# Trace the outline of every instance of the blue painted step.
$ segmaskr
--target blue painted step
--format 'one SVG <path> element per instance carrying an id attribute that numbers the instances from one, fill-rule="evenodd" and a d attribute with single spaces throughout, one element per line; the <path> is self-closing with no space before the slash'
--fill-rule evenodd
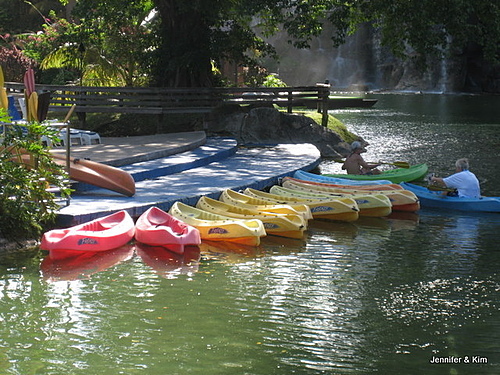
<path id="1" fill-rule="evenodd" d="M 130 164 L 119 168 L 130 173 L 136 182 L 160 177 L 177 173 L 191 169 L 204 166 L 214 162 L 223 160 L 235 154 L 238 148 L 236 140 L 231 138 L 207 138 L 206 143 L 193 150 L 188 151 L 166 157 Z M 86 191 L 95 190 L 101 188 L 85 183 L 78 182 L 71 187 L 77 191 Z"/>

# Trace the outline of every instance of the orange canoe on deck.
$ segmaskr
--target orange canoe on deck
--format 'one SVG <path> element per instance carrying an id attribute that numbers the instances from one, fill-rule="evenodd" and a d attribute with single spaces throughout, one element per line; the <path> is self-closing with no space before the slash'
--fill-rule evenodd
<path id="1" fill-rule="evenodd" d="M 133 196 L 135 193 L 135 182 L 133 178 L 129 173 L 118 168 L 89 160 L 74 158 L 70 158 L 69 173 L 71 179 L 114 191 L 127 196 Z M 22 162 L 30 167 L 33 163 L 32 159 L 28 153 L 21 154 Z M 66 158 L 62 156 L 52 155 L 55 162 L 61 166 L 66 167 Z M 13 160 L 18 161 L 18 157 L 14 157 Z"/>
<path id="2" fill-rule="evenodd" d="M 129 173 L 118 168 L 89 160 L 84 159 L 70 158 L 70 169 L 69 174 L 71 179 L 114 191 L 127 196 L 133 196 L 135 193 L 135 182 L 133 178 Z M 54 161 L 60 165 L 66 166 L 66 158 L 64 157 L 53 155 Z"/>

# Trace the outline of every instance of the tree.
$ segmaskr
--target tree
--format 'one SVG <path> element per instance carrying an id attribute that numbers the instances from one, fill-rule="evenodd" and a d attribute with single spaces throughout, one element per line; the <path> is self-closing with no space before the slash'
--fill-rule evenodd
<path id="1" fill-rule="evenodd" d="M 370 22 L 381 31 L 383 45 L 389 46 L 395 54 L 401 57 L 408 57 L 408 48 L 414 51 L 412 55 L 424 61 L 427 56 L 449 54 L 457 56 L 465 55 L 472 45 L 479 49 L 484 57 L 491 62 L 499 63 L 500 17 L 500 2 L 488 0 L 403 0 L 351 0 L 349 6 L 350 27 L 355 30 L 356 25 L 362 22 Z"/>
<path id="2" fill-rule="evenodd" d="M 500 38 L 500 3 L 488 0 L 274 0 L 78 0 L 75 12 L 79 7 L 95 10 L 94 18 L 106 18 L 110 26 L 114 26 L 113 20 L 128 9 L 153 4 L 157 9 L 160 21 L 156 32 L 158 44 L 152 43 L 151 48 L 155 51 L 152 71 L 155 84 L 159 86 L 209 86 L 214 84 L 212 69 L 212 64 L 225 60 L 235 61 L 242 64 L 255 62 L 255 57 L 264 54 L 273 54 L 273 48 L 257 35 L 265 37 L 280 31 L 287 32 L 293 45 L 300 48 L 307 48 L 312 39 L 320 35 L 327 23 L 333 25 L 332 42 L 335 47 L 342 44 L 347 35 L 356 31 L 360 24 L 368 22 L 380 29 L 383 43 L 400 56 L 409 57 L 415 56 L 424 61 L 429 54 L 449 52 L 458 55 L 465 52 L 473 44 L 492 62 L 499 59 L 497 42 Z M 102 12 L 113 8 L 113 12 Z"/>
<path id="3" fill-rule="evenodd" d="M 35 0 L 31 1 L 25 0 L 0 0 L 0 32 L 9 34 L 31 31 L 37 31 L 45 21 L 45 17 L 50 11 L 61 12 L 64 10 L 59 0 Z"/>
<path id="4" fill-rule="evenodd" d="M 32 34 L 23 37 L 25 54 L 41 62 L 41 68 L 46 70 L 54 68 L 73 72 L 79 84 L 94 86 L 136 86 L 148 83 L 152 50 L 154 49 L 154 36 L 144 21 L 152 8 L 151 4 L 146 1 L 130 1 L 125 4 L 120 0 L 109 0 L 105 1 L 81 1 L 74 6 L 72 15 L 76 22 L 70 22 L 51 13 L 51 16 L 43 26 L 43 33 Z"/>
<path id="5" fill-rule="evenodd" d="M 172 86 L 211 85 L 210 60 L 232 59 L 242 63 L 251 61 L 249 50 L 272 54 L 274 49 L 255 34 L 256 29 L 265 37 L 282 30 L 287 32 L 293 45 L 300 48 L 307 48 L 311 40 L 322 33 L 327 22 L 333 25 L 332 43 L 335 47 L 343 43 L 347 35 L 355 32 L 359 25 L 368 22 L 380 29 L 383 37 L 382 42 L 400 57 L 416 57 L 423 63 L 429 55 L 448 53 L 462 54 L 472 45 L 477 45 L 489 60 L 497 62 L 499 53 L 497 42 L 500 38 L 500 4 L 486 0 L 310 0 L 197 0 L 193 1 L 173 0 L 153 0 L 161 17 L 160 40 L 155 81 L 160 85 Z"/>

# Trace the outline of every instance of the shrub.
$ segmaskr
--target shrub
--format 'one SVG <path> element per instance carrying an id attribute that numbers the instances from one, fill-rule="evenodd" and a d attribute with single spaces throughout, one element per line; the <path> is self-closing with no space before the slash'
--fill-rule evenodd
<path id="1" fill-rule="evenodd" d="M 15 44 L 14 39 L 11 35 L 8 34 L 4 35 L 0 35 L 0 63 L 5 73 L 5 81 L 22 82 L 25 73 L 28 68 L 32 67 L 36 68 L 37 64 L 34 60 L 26 56 L 16 43 Z"/>
<path id="2" fill-rule="evenodd" d="M 4 124 L 4 136 L 0 150 L 0 237 L 11 239 L 33 238 L 40 235 L 45 226 L 53 222 L 56 216 L 56 212 L 59 207 L 58 199 L 67 199 L 70 193 L 68 186 L 69 179 L 64 169 L 53 161 L 48 150 L 41 141 L 42 136 L 47 137 L 53 141 L 57 142 L 56 134 L 45 126 L 37 123 L 31 123 L 23 127 L 7 126 L 8 120 L 5 116 L 5 110 L 0 109 L 0 119 Z M 30 167 L 26 166 L 27 160 L 21 157 L 28 154 Z M 60 191 L 60 198 L 56 196 L 55 190 Z"/>

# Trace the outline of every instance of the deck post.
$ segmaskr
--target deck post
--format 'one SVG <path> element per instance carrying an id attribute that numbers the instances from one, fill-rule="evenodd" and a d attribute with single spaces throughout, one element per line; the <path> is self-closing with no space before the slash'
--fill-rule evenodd
<path id="1" fill-rule="evenodd" d="M 328 81 L 325 81 L 325 83 L 317 83 L 319 100 L 318 101 L 318 112 L 322 113 L 322 126 L 327 127 L 328 121 L 328 103 L 330 91 L 330 85 Z"/>

